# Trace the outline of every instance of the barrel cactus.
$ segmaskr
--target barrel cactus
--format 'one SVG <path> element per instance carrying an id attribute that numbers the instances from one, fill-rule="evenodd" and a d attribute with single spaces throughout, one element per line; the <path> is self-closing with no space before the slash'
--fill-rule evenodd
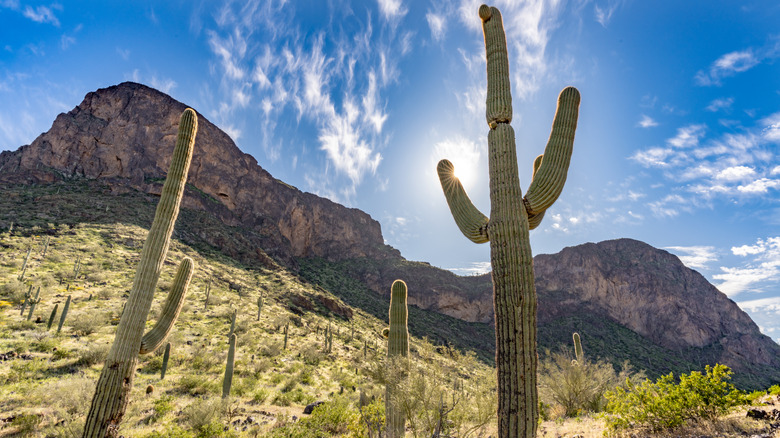
<path id="1" fill-rule="evenodd" d="M 487 58 L 487 82 L 486 117 L 489 128 L 488 149 L 491 209 L 489 219 L 474 206 L 454 173 L 454 166 L 447 160 L 440 161 L 437 170 L 444 193 L 457 226 L 466 237 L 476 243 L 490 242 L 496 330 L 496 357 L 498 388 L 498 437 L 535 436 L 538 423 L 538 398 L 536 384 L 537 355 L 536 338 L 536 301 L 532 255 L 528 232 L 539 225 L 546 209 L 552 205 L 561 193 L 568 171 L 577 121 L 580 96 L 576 88 L 567 87 L 560 94 L 551 134 L 544 153 L 534 161 L 532 182 L 524 197 L 520 187 L 514 131 L 510 124 L 512 115 L 507 48 L 501 14 L 496 8 L 483 5 L 478 9 L 482 22 Z"/>
<path id="2" fill-rule="evenodd" d="M 404 281 L 396 280 L 392 285 L 389 312 L 388 347 L 388 363 L 392 366 L 398 366 L 405 368 L 405 361 L 409 354 L 408 312 L 407 305 L 407 287 Z M 391 438 L 403 437 L 405 432 L 405 417 L 403 408 L 398 405 L 398 396 L 394 393 L 395 387 L 399 382 L 389 382 L 386 388 L 385 406 L 386 418 L 386 437 Z M 406 369 L 400 369 L 399 375 L 402 379 Z"/>
<path id="3" fill-rule="evenodd" d="M 189 168 L 192 157 L 197 126 L 197 116 L 194 110 L 186 109 L 180 119 L 177 138 L 169 171 L 165 181 L 152 225 L 142 250 L 135 277 L 117 329 L 115 339 L 104 364 L 86 419 L 83 437 L 118 437 L 118 428 L 126 410 L 139 355 L 152 352 L 163 343 L 176 320 L 193 273 L 194 263 L 190 258 L 183 258 L 157 324 L 144 336 L 144 330 L 158 280 L 170 244 L 170 240 L 183 196 Z"/>

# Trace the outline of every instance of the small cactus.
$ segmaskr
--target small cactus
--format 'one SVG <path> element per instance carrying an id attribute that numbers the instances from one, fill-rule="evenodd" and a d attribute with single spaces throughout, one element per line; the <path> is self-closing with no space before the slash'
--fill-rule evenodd
<path id="1" fill-rule="evenodd" d="M 42 254 L 41 258 L 45 258 L 49 246 L 50 236 L 47 236 L 45 240 Z"/>
<path id="2" fill-rule="evenodd" d="M 169 341 L 166 345 L 163 357 L 163 360 L 161 368 L 161 375 L 160 379 L 163 380 L 165 376 L 167 370 L 170 354 L 171 347 L 171 343 Z"/>
<path id="3" fill-rule="evenodd" d="M 77 279 L 81 269 L 81 258 L 79 255 L 74 262 L 73 279 Z"/>
<path id="4" fill-rule="evenodd" d="M 31 253 L 33 247 L 29 247 L 25 258 L 23 263 L 22 270 L 18 277 L 18 279 L 20 282 L 24 280 L 24 278 Z"/>
<path id="5" fill-rule="evenodd" d="M 39 286 L 36 293 L 35 297 L 32 301 L 31 299 L 29 311 L 27 318 L 27 321 L 30 321 L 33 315 L 35 309 L 38 303 L 40 303 L 40 293 L 41 287 Z"/>
<path id="6" fill-rule="evenodd" d="M 237 311 L 238 310 L 234 310 L 234 311 L 231 318 L 231 323 L 229 332 L 228 337 L 230 338 L 234 333 L 236 325 Z"/>
<path id="7" fill-rule="evenodd" d="M 50 330 L 57 313 L 58 309 L 58 303 L 55 303 L 55 304 L 54 308 L 53 308 L 47 323 L 47 331 Z"/>
<path id="8" fill-rule="evenodd" d="M 232 383 L 234 367 L 235 354 L 236 342 L 237 338 L 235 334 L 232 334 L 230 337 L 228 354 L 225 374 L 223 382 L 223 388 L 222 399 L 227 398 L 230 394 Z"/>
<path id="9" fill-rule="evenodd" d="M 580 335 L 577 332 L 573 333 L 573 338 L 575 353 L 575 357 L 576 359 L 572 362 L 576 362 L 577 365 L 581 365 L 584 364 L 584 355 L 581 343 Z"/>
<path id="10" fill-rule="evenodd" d="M 34 285 L 30 284 L 28 290 L 25 294 L 22 302 L 20 316 L 23 316 L 26 308 L 30 303 L 30 301 L 32 298 L 32 290 L 33 286 Z"/>
<path id="11" fill-rule="evenodd" d="M 57 333 L 60 333 L 67 316 L 71 301 L 72 296 L 70 295 L 69 295 L 63 308 L 63 309 L 59 322 L 58 326 Z"/>
<path id="12" fill-rule="evenodd" d="M 211 281 L 210 279 L 207 283 L 206 288 L 206 295 L 204 303 L 204 309 L 207 309 L 208 307 L 210 294 L 211 286 Z"/>
<path id="13" fill-rule="evenodd" d="M 289 323 L 285 325 L 284 332 L 284 339 L 283 350 L 287 350 L 288 342 L 288 337 Z"/>
<path id="14" fill-rule="evenodd" d="M 258 295 L 257 304 L 258 309 L 257 316 L 257 321 L 259 321 L 260 320 L 261 312 L 263 305 L 263 297 L 261 294 L 259 297 Z"/>

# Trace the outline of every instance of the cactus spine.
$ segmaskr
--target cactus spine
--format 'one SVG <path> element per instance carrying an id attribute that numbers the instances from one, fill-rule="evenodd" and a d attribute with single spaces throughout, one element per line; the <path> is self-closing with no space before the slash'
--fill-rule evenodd
<path id="1" fill-rule="evenodd" d="M 235 354 L 236 342 L 237 338 L 235 334 L 231 334 L 229 342 L 229 347 L 225 374 L 223 382 L 223 389 L 222 398 L 227 398 L 230 394 L 232 383 L 234 367 Z"/>
<path id="2" fill-rule="evenodd" d="M 108 354 L 96 388 L 86 420 L 83 437 L 98 438 L 118 435 L 118 428 L 126 410 L 141 347 L 152 351 L 161 344 L 174 323 L 192 274 L 194 265 L 191 259 L 184 258 L 175 277 L 183 283 L 172 288 L 158 323 L 149 333 L 152 337 L 145 337 L 143 332 L 161 270 L 165 259 L 183 195 L 192 156 L 197 126 L 197 114 L 191 109 L 186 109 L 181 116 L 176 144 L 168 173 L 148 236 L 143 247 L 131 290 L 118 325 L 114 342 Z"/>
<path id="3" fill-rule="evenodd" d="M 163 360 L 161 368 L 161 375 L 160 379 L 163 380 L 165 376 L 167 370 L 170 354 L 171 347 L 171 343 L 169 341 L 166 345 L 163 357 Z"/>
<path id="4" fill-rule="evenodd" d="M 389 312 L 388 357 L 390 364 L 404 367 L 404 358 L 408 358 L 409 353 L 408 313 L 407 304 L 407 285 L 401 280 L 396 280 L 392 285 Z M 402 407 L 398 406 L 394 389 L 401 382 L 390 382 L 386 387 L 385 405 L 386 417 L 386 434 L 388 438 L 396 438 L 403 437 L 405 433 L 405 416 Z M 404 375 L 406 369 L 402 369 L 400 375 Z"/>
<path id="5" fill-rule="evenodd" d="M 47 323 L 47 331 L 50 330 L 57 313 L 58 309 L 58 303 L 55 303 L 55 304 L 54 308 L 53 308 Z"/>
<path id="6" fill-rule="evenodd" d="M 573 333 L 573 338 L 575 353 L 575 360 L 578 365 L 584 364 L 584 355 L 581 343 L 580 335 L 577 332 Z"/>
<path id="7" fill-rule="evenodd" d="M 482 5 L 479 9 L 486 49 L 488 86 L 486 104 L 486 118 L 489 126 L 488 147 L 491 210 L 489 219 L 474 206 L 454 173 L 453 164 L 446 160 L 440 161 L 437 169 L 443 190 L 455 221 L 462 233 L 476 244 L 490 241 L 496 329 L 496 356 L 498 387 L 498 437 L 535 436 L 538 423 L 538 398 L 536 384 L 537 353 L 536 342 L 536 299 L 529 231 L 539 225 L 546 209 L 554 203 L 563 188 L 569 166 L 577 120 L 580 95 L 574 87 L 567 87 L 560 94 L 551 133 L 544 154 L 534 161 L 532 182 L 524 198 L 520 187 L 514 131 L 510 125 L 512 113 L 507 51 L 502 18 L 497 8 Z"/>
<path id="8" fill-rule="evenodd" d="M 70 306 L 72 296 L 70 295 L 69 295 L 63 308 L 63 309 L 58 326 L 57 333 L 60 333 L 67 316 L 68 311 Z"/>

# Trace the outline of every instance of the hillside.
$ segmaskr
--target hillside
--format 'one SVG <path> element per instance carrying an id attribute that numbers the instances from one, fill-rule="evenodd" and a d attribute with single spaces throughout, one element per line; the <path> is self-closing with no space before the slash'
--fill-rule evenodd
<path id="1" fill-rule="evenodd" d="M 251 269 L 285 270 L 322 293 L 336 295 L 348 306 L 384 319 L 389 286 L 396 278 L 406 279 L 410 287 L 410 328 L 415 335 L 428 337 L 434 342 L 473 351 L 488 364 L 493 357 L 492 290 L 490 276 L 460 277 L 425 263 L 406 261 L 397 250 L 384 244 L 379 223 L 360 210 L 347 208 L 277 181 L 250 156 L 241 152 L 228 136 L 200 115 L 199 130 L 188 187 L 175 237 L 201 252 L 227 257 Z M 765 387 L 780 380 L 779 346 L 761 334 L 746 314 L 693 270 L 686 268 L 675 256 L 636 241 L 620 240 L 568 248 L 555 255 L 539 255 L 535 260 L 539 301 L 539 344 L 541 353 L 568 345 L 572 331 L 580 331 L 589 354 L 619 363 L 626 359 L 652 376 L 701 368 L 704 363 L 724 362 L 739 371 L 735 380 L 743 387 Z M 169 158 L 167 143 L 175 134 L 178 117 L 185 105 L 156 90 L 130 82 L 89 93 L 78 107 L 57 117 L 51 129 L 26 146 L 0 154 L 0 185 L 4 195 L 0 201 L 0 230 L 14 223 L 21 234 L 30 234 L 67 225 L 110 225 L 119 223 L 147 227 Z"/>

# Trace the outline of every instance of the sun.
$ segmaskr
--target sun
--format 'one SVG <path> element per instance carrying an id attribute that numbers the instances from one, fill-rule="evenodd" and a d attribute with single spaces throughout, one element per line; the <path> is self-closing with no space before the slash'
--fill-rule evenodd
<path id="1" fill-rule="evenodd" d="M 435 154 L 434 158 L 437 163 L 441 159 L 447 159 L 453 164 L 455 176 L 459 179 L 464 188 L 468 191 L 476 181 L 480 170 L 479 168 L 481 155 L 478 145 L 473 141 L 460 137 L 439 142 L 435 146 Z"/>

